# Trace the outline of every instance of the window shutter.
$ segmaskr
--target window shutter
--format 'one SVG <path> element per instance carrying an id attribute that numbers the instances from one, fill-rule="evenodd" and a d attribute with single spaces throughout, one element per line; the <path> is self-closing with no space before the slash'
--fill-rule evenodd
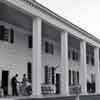
<path id="1" fill-rule="evenodd" d="M 10 43 L 14 43 L 14 30 L 12 28 L 10 31 Z"/>
<path id="2" fill-rule="evenodd" d="M 3 39 L 5 33 L 5 29 L 4 25 L 1 25 L 0 28 L 0 40 L 4 40 Z"/>
<path id="3" fill-rule="evenodd" d="M 79 71 L 77 71 L 77 82 L 79 85 Z"/>
<path id="4" fill-rule="evenodd" d="M 48 84 L 48 73 L 49 69 L 48 71 L 48 66 L 45 66 L 45 78 L 44 76 L 45 80 L 45 84 Z"/>
<path id="5" fill-rule="evenodd" d="M 28 47 L 31 48 L 32 48 L 33 43 L 31 42 L 33 42 L 32 37 L 33 36 L 28 36 Z"/>
<path id="6" fill-rule="evenodd" d="M 75 77 L 76 79 L 75 71 L 71 72 L 73 73 L 73 85 L 75 85 Z"/>
<path id="7" fill-rule="evenodd" d="M 69 87 L 71 84 L 71 70 L 69 70 Z"/>
<path id="8" fill-rule="evenodd" d="M 55 84 L 55 69 L 56 68 L 52 67 L 52 84 Z"/>
<path id="9" fill-rule="evenodd" d="M 49 45 L 47 41 L 45 43 L 45 53 L 48 53 L 48 49 Z"/>

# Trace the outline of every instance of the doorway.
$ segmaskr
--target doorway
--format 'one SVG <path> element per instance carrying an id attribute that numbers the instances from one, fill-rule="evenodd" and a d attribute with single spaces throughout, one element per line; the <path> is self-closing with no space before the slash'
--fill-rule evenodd
<path id="1" fill-rule="evenodd" d="M 56 94 L 60 94 L 60 79 L 61 77 L 59 73 L 57 73 L 56 76 Z"/>
<path id="2" fill-rule="evenodd" d="M 27 69 L 28 81 L 31 82 L 32 82 L 32 64 L 33 63 L 29 62 L 27 64 Z"/>
<path id="3" fill-rule="evenodd" d="M 7 71 L 3 70 L 2 73 L 2 87 L 4 91 L 4 96 L 7 96 L 8 94 L 8 83 L 9 71 Z"/>

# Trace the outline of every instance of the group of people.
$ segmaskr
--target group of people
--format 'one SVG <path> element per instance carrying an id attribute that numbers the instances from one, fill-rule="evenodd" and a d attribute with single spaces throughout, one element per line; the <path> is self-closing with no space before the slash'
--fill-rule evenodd
<path id="1" fill-rule="evenodd" d="M 91 82 L 87 81 L 87 92 L 90 93 L 95 93 L 95 82 L 93 81 Z"/>
<path id="2" fill-rule="evenodd" d="M 11 82 L 12 92 L 12 96 L 24 95 L 25 96 L 31 95 L 32 91 L 31 83 L 30 83 L 26 77 L 26 74 L 23 74 L 22 82 L 20 82 L 17 80 L 18 74 L 16 74 L 16 75 L 12 77 Z"/>

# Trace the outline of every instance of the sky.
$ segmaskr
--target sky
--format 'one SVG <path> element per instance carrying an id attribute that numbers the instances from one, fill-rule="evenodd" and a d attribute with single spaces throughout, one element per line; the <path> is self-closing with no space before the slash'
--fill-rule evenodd
<path id="1" fill-rule="evenodd" d="M 58 14 L 71 22 L 76 25 L 85 30 L 91 34 L 95 36 L 100 39 L 100 0 L 35 0 L 37 1 L 46 7 Z"/>

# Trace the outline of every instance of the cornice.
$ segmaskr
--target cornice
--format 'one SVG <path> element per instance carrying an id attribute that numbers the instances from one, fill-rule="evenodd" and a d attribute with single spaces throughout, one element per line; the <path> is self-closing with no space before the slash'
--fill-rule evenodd
<path id="1" fill-rule="evenodd" d="M 44 12 L 49 15 L 58 20 L 69 27 L 73 28 L 75 30 L 81 34 L 82 34 L 91 39 L 92 39 L 97 42 L 100 43 L 100 39 L 99 39 L 93 35 L 92 35 L 86 31 L 74 24 L 62 17 L 50 10 L 39 3 L 37 1 L 33 0 L 19 0 L 21 1 L 29 5 L 29 6 L 34 7 L 38 9 L 43 12 Z"/>

